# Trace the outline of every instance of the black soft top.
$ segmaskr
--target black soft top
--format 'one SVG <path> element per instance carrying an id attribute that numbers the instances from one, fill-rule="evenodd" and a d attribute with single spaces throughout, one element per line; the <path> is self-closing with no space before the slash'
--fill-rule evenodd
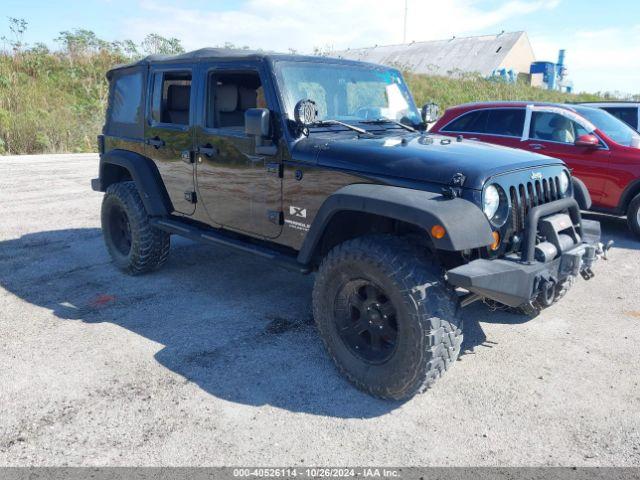
<path id="1" fill-rule="evenodd" d="M 204 48 L 177 55 L 149 55 L 133 63 L 119 65 L 109 70 L 109 72 L 120 69 L 129 68 L 137 66 L 147 66 L 153 64 L 192 63 L 208 60 L 262 60 L 266 59 L 292 61 L 307 61 L 319 63 L 327 63 L 351 65 L 367 65 L 378 68 L 390 68 L 375 64 L 329 57 L 278 53 L 258 50 L 240 49 L 212 48 Z"/>

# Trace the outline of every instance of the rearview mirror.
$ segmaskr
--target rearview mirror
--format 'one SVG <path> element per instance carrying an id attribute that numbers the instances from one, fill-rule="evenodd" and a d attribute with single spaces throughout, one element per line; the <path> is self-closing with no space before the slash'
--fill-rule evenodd
<path id="1" fill-rule="evenodd" d="M 257 137 L 261 139 L 269 136 L 270 126 L 270 113 L 268 109 L 260 108 L 250 108 L 245 111 L 245 134 Z"/>
<path id="2" fill-rule="evenodd" d="M 427 124 L 435 122 L 438 118 L 439 108 L 437 104 L 433 102 L 423 105 L 421 112 L 423 121 Z"/>
<path id="3" fill-rule="evenodd" d="M 576 146 L 592 148 L 596 148 L 600 146 L 600 142 L 598 138 L 594 135 L 590 134 L 584 134 L 586 135 L 581 135 L 576 139 L 574 143 Z"/>

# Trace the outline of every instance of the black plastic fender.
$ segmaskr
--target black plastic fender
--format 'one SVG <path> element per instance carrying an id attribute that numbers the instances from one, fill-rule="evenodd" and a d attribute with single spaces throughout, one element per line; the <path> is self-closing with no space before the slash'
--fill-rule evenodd
<path id="1" fill-rule="evenodd" d="M 326 199 L 318 212 L 306 237 L 298 256 L 298 261 L 305 264 L 310 262 L 325 229 L 335 214 L 341 211 L 354 211 L 374 214 L 394 219 L 415 225 L 425 230 L 425 235 L 429 235 L 432 226 L 439 224 L 445 228 L 447 234 L 441 239 L 432 238 L 435 248 L 448 251 L 459 251 L 487 246 L 494 242 L 490 225 L 482 210 L 470 201 L 459 198 L 448 199 L 441 194 L 399 187 L 371 184 L 353 184 L 340 189 Z"/>
<path id="2" fill-rule="evenodd" d="M 102 155 L 100 160 L 99 177 L 99 182 L 92 182 L 93 188 L 104 192 L 108 186 L 115 181 L 109 174 L 109 165 L 116 165 L 125 168 L 129 173 L 137 188 L 148 214 L 152 216 L 166 216 L 172 212 L 173 208 L 157 168 L 151 159 L 127 150 L 114 149 Z"/>
<path id="3" fill-rule="evenodd" d="M 580 179 L 576 177 L 572 177 L 573 187 L 573 195 L 579 206 L 581 210 L 587 210 L 591 209 L 592 204 L 592 200 L 588 190 L 586 186 Z"/>

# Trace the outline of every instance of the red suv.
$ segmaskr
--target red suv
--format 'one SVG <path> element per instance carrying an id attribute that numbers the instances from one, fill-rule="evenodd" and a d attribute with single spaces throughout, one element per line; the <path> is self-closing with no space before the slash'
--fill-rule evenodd
<path id="1" fill-rule="evenodd" d="M 640 236 L 640 134 L 623 122 L 603 110 L 588 106 L 578 105 L 525 102 L 493 102 L 467 104 L 449 108 L 432 128 L 431 132 L 477 140 L 530 151 L 561 159 L 573 170 L 573 174 L 584 182 L 592 198 L 592 210 L 627 216 L 629 226 L 636 235 Z"/>

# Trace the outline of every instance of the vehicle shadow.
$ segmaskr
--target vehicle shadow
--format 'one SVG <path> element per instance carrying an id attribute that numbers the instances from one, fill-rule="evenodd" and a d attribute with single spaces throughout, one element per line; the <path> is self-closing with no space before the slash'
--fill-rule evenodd
<path id="1" fill-rule="evenodd" d="M 403 403 L 378 400 L 355 389 L 338 373 L 325 351 L 313 325 L 311 309 L 312 276 L 304 276 L 279 269 L 269 262 L 250 256 L 196 244 L 174 237 L 170 261 L 159 272 L 137 277 L 126 276 L 113 267 L 103 245 L 101 231 L 95 228 L 38 232 L 0 243 L 0 286 L 26 302 L 48 309 L 58 318 L 68 321 L 81 321 L 87 324 L 110 322 L 163 346 L 155 355 L 157 362 L 216 397 L 248 405 L 268 405 L 292 411 L 345 418 L 368 418 L 382 415 L 400 407 Z M 465 336 L 462 355 L 472 353 L 479 347 L 492 347 L 482 328 L 481 323 L 521 324 L 529 317 L 503 312 L 492 312 L 480 301 L 464 310 Z"/>

